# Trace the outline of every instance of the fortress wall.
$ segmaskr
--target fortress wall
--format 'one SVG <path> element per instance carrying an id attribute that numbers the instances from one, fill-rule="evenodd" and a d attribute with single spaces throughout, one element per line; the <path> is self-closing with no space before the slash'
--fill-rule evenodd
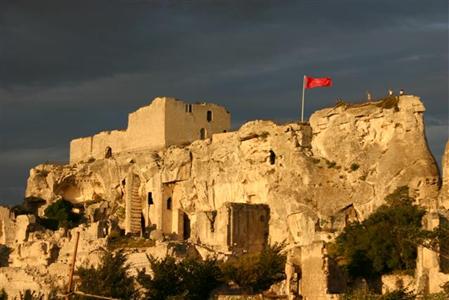
<path id="1" fill-rule="evenodd" d="M 141 108 L 129 115 L 128 122 L 126 151 L 150 149 L 156 149 L 165 147 L 165 130 L 164 126 L 165 118 L 166 97 L 158 97 L 149 105 Z"/>
<path id="2" fill-rule="evenodd" d="M 86 138 L 81 138 L 75 139 L 70 142 L 70 164 L 72 164 L 83 160 L 87 160 L 92 154 L 92 141 L 93 137 L 84 137 Z"/>
<path id="3" fill-rule="evenodd" d="M 211 137 L 213 133 L 221 133 L 229 130 L 231 125 L 230 114 L 224 108 L 214 104 L 187 104 L 174 98 L 164 97 L 157 97 L 150 104 L 141 108 L 134 112 L 129 114 L 127 130 L 104 131 L 97 134 L 92 137 L 80 138 L 71 141 L 70 150 L 70 162 L 73 163 L 88 159 L 93 157 L 97 159 L 104 157 L 106 147 L 112 147 L 112 154 L 121 152 L 147 150 L 157 150 L 172 145 L 176 145 L 188 143 L 200 139 L 200 130 L 204 129 L 206 138 Z M 211 121 L 207 120 L 209 110 L 211 113 Z"/>
<path id="4" fill-rule="evenodd" d="M 188 108 L 189 104 L 176 100 L 174 101 L 168 101 L 166 108 L 166 118 L 174 121 L 165 123 L 165 140 L 167 145 L 177 145 L 191 142 L 200 139 L 200 131 L 203 127 L 206 131 L 206 138 L 210 138 L 213 133 L 221 133 L 230 129 L 231 123 L 230 113 L 224 108 L 214 104 L 191 104 L 191 113 Z M 212 111 L 212 120 L 208 123 L 207 116 L 207 111 Z"/>
<path id="5" fill-rule="evenodd" d="M 126 144 L 127 146 L 126 138 L 127 136 L 126 131 L 116 130 L 112 131 L 107 131 L 101 132 L 97 134 L 92 137 L 92 157 L 97 159 L 104 158 L 105 152 L 106 147 L 111 147 L 113 154 L 126 150 Z"/>

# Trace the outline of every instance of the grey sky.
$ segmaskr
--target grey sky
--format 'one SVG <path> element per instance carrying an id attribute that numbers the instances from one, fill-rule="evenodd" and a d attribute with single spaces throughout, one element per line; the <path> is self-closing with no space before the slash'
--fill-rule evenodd
<path id="1" fill-rule="evenodd" d="M 366 89 L 381 97 L 389 87 L 397 90 L 403 88 L 422 97 L 427 109 L 426 120 L 428 139 L 436 159 L 440 159 L 448 133 L 448 0 L 328 0 L 270 1 L 258 0 L 234 1 L 228 0 L 154 1 L 150 0 L 66 1 L 36 1 L 0 0 L 0 203 L 17 203 L 21 201 L 29 169 L 42 161 L 67 161 L 69 140 L 75 137 L 90 135 L 101 130 L 125 127 L 127 114 L 159 95 L 173 96 L 190 101 L 209 101 L 224 105 L 231 111 L 235 128 L 248 120 L 260 118 L 281 121 L 294 120 L 299 114 L 299 81 L 303 74 L 314 76 L 332 76 L 334 88 L 308 90 L 306 113 L 335 103 L 337 97 L 357 102 L 364 98 Z"/>

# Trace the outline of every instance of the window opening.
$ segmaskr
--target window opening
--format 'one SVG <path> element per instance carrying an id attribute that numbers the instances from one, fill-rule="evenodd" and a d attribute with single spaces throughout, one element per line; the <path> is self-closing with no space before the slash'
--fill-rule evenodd
<path id="1" fill-rule="evenodd" d="M 147 201 L 148 201 L 148 205 L 150 205 L 154 204 L 152 194 L 152 192 L 148 192 Z"/>
<path id="2" fill-rule="evenodd" d="M 167 200 L 166 205 L 167 210 L 171 210 L 172 208 L 172 199 L 170 196 Z"/>
<path id="3" fill-rule="evenodd" d="M 109 146 L 108 145 L 105 149 L 105 152 L 104 157 L 107 159 L 112 157 L 112 148 Z"/>
<path id="4" fill-rule="evenodd" d="M 274 165 L 275 164 L 276 154 L 275 155 L 274 151 L 270 150 L 270 154 L 269 159 L 271 165 Z"/>
<path id="5" fill-rule="evenodd" d="M 206 137 L 206 130 L 205 128 L 201 128 L 200 131 L 200 139 L 204 140 Z"/>
<path id="6" fill-rule="evenodd" d="M 207 122 L 211 122 L 212 120 L 212 111 L 208 110 L 207 113 Z"/>

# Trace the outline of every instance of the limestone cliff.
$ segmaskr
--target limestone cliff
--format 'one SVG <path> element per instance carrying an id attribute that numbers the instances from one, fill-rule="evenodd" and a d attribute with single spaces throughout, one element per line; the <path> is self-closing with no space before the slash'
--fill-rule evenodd
<path id="1" fill-rule="evenodd" d="M 408 185 L 419 202 L 428 207 L 436 207 L 440 180 L 437 166 L 427 146 L 424 130 L 423 115 L 425 109 L 419 98 L 414 96 L 402 96 L 382 101 L 355 105 L 340 105 L 315 112 L 310 119 L 310 125 L 293 123 L 284 125 L 277 125 L 270 121 L 254 121 L 244 124 L 238 131 L 213 135 L 210 139 L 196 141 L 186 146 L 175 146 L 156 152 L 142 152 L 122 153 L 107 159 L 100 159 L 68 165 L 40 165 L 31 170 L 26 192 L 27 197 L 41 198 L 50 203 L 60 197 L 76 202 L 90 203 L 105 200 L 110 213 L 119 217 L 123 227 L 126 219 L 126 184 L 129 174 L 136 174 L 140 180 L 136 189 L 147 224 L 154 224 L 165 232 L 176 232 L 175 215 L 166 216 L 161 203 L 168 198 L 173 199 L 174 208 L 181 210 L 189 216 L 193 229 L 199 213 L 206 211 L 215 211 L 228 202 L 269 204 L 271 212 L 269 233 L 272 241 L 291 239 L 304 244 L 310 243 L 316 230 L 333 231 L 342 228 L 349 217 L 363 219 L 384 201 L 385 196 L 401 185 Z M 152 207 L 146 204 L 150 194 L 155 203 Z"/>
<path id="2" fill-rule="evenodd" d="M 439 196 L 439 203 L 441 207 L 445 209 L 449 209 L 449 141 L 446 145 L 445 151 L 443 155 L 442 162 L 442 185 Z"/>

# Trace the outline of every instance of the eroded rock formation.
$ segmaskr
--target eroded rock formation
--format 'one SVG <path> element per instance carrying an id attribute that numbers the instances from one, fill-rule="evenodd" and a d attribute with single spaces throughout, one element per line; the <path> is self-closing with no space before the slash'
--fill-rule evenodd
<path id="1" fill-rule="evenodd" d="M 244 234 L 250 226 L 268 225 L 268 237 L 265 229 L 253 230 L 255 249 L 266 241 L 287 241 L 292 245 L 306 249 L 333 238 L 348 222 L 364 219 L 384 202 L 385 197 L 400 186 L 408 185 L 413 197 L 422 205 L 429 209 L 437 209 L 438 205 L 449 208 L 448 192 L 449 151 L 447 147 L 443 166 L 444 182 L 440 193 L 440 179 L 438 169 L 426 143 L 423 120 L 424 106 L 418 97 L 405 95 L 386 99 L 382 101 L 353 105 L 342 104 L 315 112 L 310 119 L 310 123 L 278 125 L 270 121 L 254 121 L 244 124 L 238 131 L 214 134 L 211 138 L 195 141 L 191 144 L 166 148 L 159 151 L 139 151 L 115 153 L 103 159 L 94 158 L 66 165 L 42 164 L 32 169 L 27 183 L 26 196 L 29 202 L 37 201 L 42 204 L 38 210 L 41 215 L 46 206 L 61 198 L 82 205 L 91 224 L 112 220 L 129 233 L 139 233 L 152 229 L 152 236 L 162 240 L 163 235 L 174 235 L 180 240 L 188 240 L 196 246 L 199 253 L 234 251 L 244 244 Z M 60 262 L 70 247 L 70 237 L 65 236 L 57 243 L 35 240 L 31 244 L 26 237 L 16 248 L 18 252 L 11 256 L 14 265 L 31 264 L 48 267 Z M 83 240 L 88 250 L 105 242 L 98 234 L 98 229 Z M 42 253 L 39 260 L 30 262 L 30 252 Z M 244 214 L 234 214 L 229 209 L 242 210 Z M 140 261 L 142 254 L 135 254 L 136 260 Z M 311 262 L 305 256 L 298 261 Z M 57 248 L 59 252 L 55 259 L 54 254 Z M 321 270 L 320 277 L 327 271 Z"/>
<path id="2" fill-rule="evenodd" d="M 409 185 L 415 198 L 424 206 L 435 206 L 439 188 L 439 176 L 437 166 L 427 146 L 424 132 L 423 117 L 424 107 L 418 97 L 402 96 L 392 103 L 379 102 L 356 105 L 342 105 L 315 112 L 310 119 L 310 124 L 297 124 L 277 125 L 270 121 L 255 121 L 245 124 L 236 132 L 216 134 L 210 139 L 196 141 L 184 147 L 173 147 L 157 152 L 133 152 L 95 161 L 62 166 L 56 165 L 41 165 L 31 170 L 26 193 L 28 197 L 44 198 L 49 203 L 60 197 L 77 202 L 104 200 L 110 203 L 111 208 L 124 207 L 125 186 L 123 182 L 131 171 L 140 177 L 139 196 L 143 204 L 151 191 L 153 200 L 160 203 L 171 197 L 176 209 L 180 209 L 194 219 L 196 212 L 217 210 L 226 202 L 257 203 L 268 204 L 271 210 L 270 235 L 272 240 L 287 240 L 288 222 L 305 216 L 323 228 L 335 227 L 331 217 L 349 208 L 353 208 L 357 218 L 363 219 L 384 201 L 385 196 L 401 185 Z M 147 224 L 156 224 L 164 231 L 164 212 L 145 212 L 146 205 L 142 205 Z M 169 223 L 165 229 L 169 232 L 175 231 Z"/>

